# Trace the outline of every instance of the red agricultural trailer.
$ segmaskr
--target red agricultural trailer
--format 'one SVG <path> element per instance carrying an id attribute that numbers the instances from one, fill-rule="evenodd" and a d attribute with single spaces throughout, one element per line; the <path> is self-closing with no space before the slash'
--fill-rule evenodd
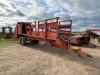
<path id="1" fill-rule="evenodd" d="M 29 40 L 35 43 L 36 44 L 40 44 L 38 43 L 44 44 L 48 44 L 54 47 L 63 49 L 67 51 L 72 54 L 75 54 L 81 57 L 91 57 L 91 56 L 80 49 L 72 49 L 70 46 L 71 29 L 72 25 L 72 20 L 62 21 L 59 22 L 58 19 L 59 21 L 59 17 L 56 18 L 48 19 L 42 21 L 38 21 L 38 23 L 34 22 L 35 23 L 29 22 L 18 22 L 16 26 L 16 37 L 19 38 L 20 44 L 25 45 L 27 40 Z"/>

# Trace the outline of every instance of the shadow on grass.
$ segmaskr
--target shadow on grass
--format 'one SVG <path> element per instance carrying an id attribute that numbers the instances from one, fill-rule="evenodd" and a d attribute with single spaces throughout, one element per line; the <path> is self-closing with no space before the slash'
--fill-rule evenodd
<path id="1" fill-rule="evenodd" d="M 26 47 L 38 50 L 42 51 L 55 56 L 62 58 L 65 60 L 68 60 L 79 63 L 80 64 L 90 66 L 96 69 L 100 70 L 100 57 L 96 56 L 93 56 L 93 58 L 84 58 L 72 55 L 68 53 L 66 53 L 68 52 L 61 49 L 56 48 L 47 46 L 41 46 L 37 45 L 27 44 Z M 40 54 L 40 56 L 41 56 L 41 55 Z M 66 61 L 66 63 L 67 63 L 67 62 Z"/>
<path id="2" fill-rule="evenodd" d="M 80 45 L 82 46 L 75 45 L 71 45 L 73 46 L 86 48 L 93 49 L 100 49 L 100 44 L 99 46 L 97 45 L 91 44 L 93 45 L 89 44 L 91 45 Z"/>

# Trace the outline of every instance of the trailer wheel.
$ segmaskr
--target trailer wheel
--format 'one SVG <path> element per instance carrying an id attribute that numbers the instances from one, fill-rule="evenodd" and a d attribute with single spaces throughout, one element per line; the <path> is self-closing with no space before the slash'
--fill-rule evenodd
<path id="1" fill-rule="evenodd" d="M 21 37 L 19 37 L 19 42 L 17 43 L 21 44 Z"/>
<path id="2" fill-rule="evenodd" d="M 26 43 L 26 37 L 20 37 L 19 40 L 21 45 L 25 45 Z"/>

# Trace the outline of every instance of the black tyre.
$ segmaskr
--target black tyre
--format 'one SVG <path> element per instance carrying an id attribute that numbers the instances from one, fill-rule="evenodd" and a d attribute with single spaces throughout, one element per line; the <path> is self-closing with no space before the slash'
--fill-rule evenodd
<path id="1" fill-rule="evenodd" d="M 21 44 L 21 37 L 19 37 L 19 42 L 17 43 Z"/>
<path id="2" fill-rule="evenodd" d="M 26 45 L 26 37 L 20 37 L 19 40 L 21 42 L 18 42 L 22 45 Z"/>

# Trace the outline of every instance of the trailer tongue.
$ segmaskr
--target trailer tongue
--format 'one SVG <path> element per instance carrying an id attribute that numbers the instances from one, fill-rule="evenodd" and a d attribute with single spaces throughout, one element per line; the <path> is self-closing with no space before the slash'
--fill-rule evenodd
<path id="1" fill-rule="evenodd" d="M 18 22 L 16 26 L 16 35 L 18 39 L 19 37 L 20 43 L 20 44 L 25 45 L 27 40 L 29 40 L 35 43 L 36 44 L 43 42 L 41 43 L 43 44 L 51 44 L 49 45 L 53 46 L 57 48 L 60 48 L 65 50 L 72 54 L 77 55 L 81 57 L 91 57 L 91 56 L 80 49 L 75 49 L 71 48 L 70 43 L 71 34 L 72 20 L 62 21 L 59 22 L 58 19 L 59 21 L 59 17 L 56 18 L 43 20 L 44 21 L 38 21 L 38 23 L 35 22 L 34 24 L 30 22 Z"/>
<path id="2" fill-rule="evenodd" d="M 80 57 L 88 57 L 92 58 L 93 57 L 89 54 L 85 52 L 81 49 L 80 48 L 78 49 L 74 49 L 70 46 L 69 42 L 70 44 L 70 39 L 67 39 L 67 40 L 61 37 L 60 37 L 58 41 L 59 41 L 59 45 L 58 46 L 58 42 L 54 45 L 52 45 L 58 48 L 61 48 L 65 50 L 73 55 L 76 55 Z"/>

